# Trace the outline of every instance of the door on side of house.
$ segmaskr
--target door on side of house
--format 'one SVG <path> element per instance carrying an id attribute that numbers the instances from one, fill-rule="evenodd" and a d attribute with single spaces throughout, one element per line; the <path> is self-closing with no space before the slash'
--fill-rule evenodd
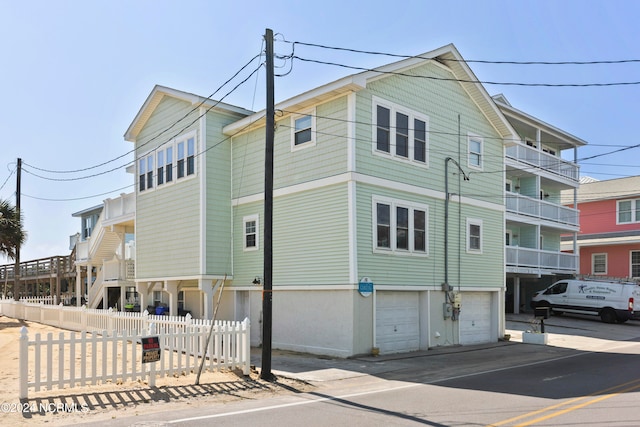
<path id="1" fill-rule="evenodd" d="M 415 351 L 419 350 L 419 292 L 401 291 L 377 291 L 376 296 L 376 344 L 382 354 L 388 354 Z"/>

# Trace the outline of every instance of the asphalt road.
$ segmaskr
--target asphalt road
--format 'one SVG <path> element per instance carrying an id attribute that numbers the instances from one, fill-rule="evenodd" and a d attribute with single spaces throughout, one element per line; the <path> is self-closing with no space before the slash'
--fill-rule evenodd
<path id="1" fill-rule="evenodd" d="M 159 412 L 140 418 L 112 419 L 109 425 L 161 426 L 166 425 L 195 426 L 209 425 L 224 426 L 364 426 L 379 425 L 482 426 L 548 425 L 631 426 L 640 425 L 637 403 L 640 399 L 640 323 L 620 325 L 606 325 L 587 320 L 570 318 L 550 321 L 554 340 L 565 345 L 538 346 L 511 342 L 479 347 L 448 349 L 380 359 L 331 360 L 296 355 L 276 357 L 274 361 L 287 368 L 290 375 L 307 378 L 314 386 L 310 392 L 281 394 L 258 400 L 245 400 L 222 404 L 212 401 L 210 406 L 187 410 Z"/>

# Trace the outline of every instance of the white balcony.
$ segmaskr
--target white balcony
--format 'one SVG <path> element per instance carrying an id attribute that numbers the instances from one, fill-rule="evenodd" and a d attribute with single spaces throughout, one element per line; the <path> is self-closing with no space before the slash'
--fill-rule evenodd
<path id="1" fill-rule="evenodd" d="M 567 179 L 576 183 L 579 182 L 579 168 L 577 164 L 565 160 L 561 158 L 547 153 L 532 147 L 517 142 L 516 144 L 506 147 L 505 157 L 537 167 L 544 171 L 549 172 L 560 177 Z"/>
<path id="2" fill-rule="evenodd" d="M 528 216 L 534 218 L 571 226 L 575 227 L 579 227 L 579 211 L 575 209 L 518 194 L 519 193 L 505 192 L 506 204 L 506 211 Z"/>
<path id="3" fill-rule="evenodd" d="M 578 256 L 574 254 L 512 246 L 507 246 L 505 253 L 506 258 L 507 272 L 524 272 L 539 273 L 543 271 L 554 272 L 576 273 L 578 266 Z"/>

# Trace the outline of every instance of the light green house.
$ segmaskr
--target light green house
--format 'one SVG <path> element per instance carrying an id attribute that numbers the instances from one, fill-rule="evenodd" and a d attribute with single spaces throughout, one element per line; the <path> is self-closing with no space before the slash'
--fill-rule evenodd
<path id="1" fill-rule="evenodd" d="M 504 331 L 505 247 L 504 144 L 519 137 L 452 44 L 428 53 L 340 79 L 277 104 L 275 143 L 273 257 L 273 347 L 343 357 L 372 352 L 375 347 L 382 353 L 406 352 L 430 347 L 498 341 Z M 256 113 L 172 89 L 156 86 L 124 136 L 135 145 L 137 187 L 136 194 L 136 285 L 144 307 L 166 303 L 173 314 L 186 309 L 196 317 L 211 317 L 217 284 L 225 283 L 218 318 L 251 318 L 253 346 L 261 343 L 263 249 L 265 112 Z"/>

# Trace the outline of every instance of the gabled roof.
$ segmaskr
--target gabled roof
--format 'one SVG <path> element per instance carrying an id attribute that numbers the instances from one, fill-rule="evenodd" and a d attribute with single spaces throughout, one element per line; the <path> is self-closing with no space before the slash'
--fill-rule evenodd
<path id="1" fill-rule="evenodd" d="M 577 192 L 578 203 L 590 202 L 603 200 L 618 199 L 637 198 L 640 194 L 640 176 L 631 176 L 627 177 L 586 183 L 581 184 Z M 573 191 L 566 190 L 562 192 L 562 204 L 573 204 Z"/>
<path id="2" fill-rule="evenodd" d="M 526 113 L 513 107 L 503 94 L 499 94 L 493 97 L 493 99 L 501 110 L 503 114 L 516 119 L 524 123 L 527 123 L 538 128 L 556 140 L 559 145 L 563 149 L 587 145 L 587 142 L 575 136 Z"/>
<path id="3" fill-rule="evenodd" d="M 489 94 L 471 70 L 453 44 L 449 44 L 438 49 L 413 57 L 385 65 L 372 70 L 354 74 L 301 94 L 277 104 L 274 108 L 282 110 L 301 110 L 339 95 L 354 91 L 365 89 L 367 82 L 384 77 L 386 73 L 403 72 L 421 66 L 430 61 L 436 61 L 448 68 L 469 96 L 487 118 L 502 138 L 516 138 L 517 134 L 498 108 Z M 225 134 L 230 135 L 246 131 L 253 127 L 264 126 L 265 111 L 263 110 L 226 126 L 223 130 Z"/>
<path id="4" fill-rule="evenodd" d="M 156 85 L 153 89 L 127 130 L 124 135 L 126 141 L 134 142 L 142 129 L 156 108 L 164 97 L 168 96 L 189 102 L 194 106 L 201 104 L 205 107 L 236 114 L 240 116 L 246 116 L 254 113 L 243 108 L 220 102 L 194 94 L 178 90 L 163 86 Z"/>

